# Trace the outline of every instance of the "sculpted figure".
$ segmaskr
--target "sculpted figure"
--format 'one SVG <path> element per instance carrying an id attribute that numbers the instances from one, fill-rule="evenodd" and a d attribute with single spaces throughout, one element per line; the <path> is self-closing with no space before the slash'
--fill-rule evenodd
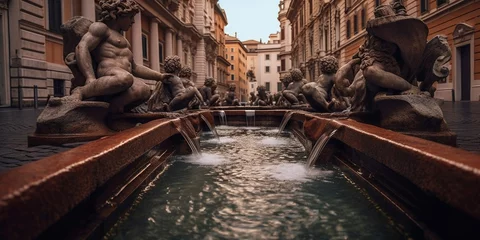
<path id="1" fill-rule="evenodd" d="M 307 103 L 301 91 L 302 87 L 305 83 L 304 78 L 303 80 L 303 75 L 300 69 L 292 69 L 290 72 L 292 80 L 292 81 L 288 86 L 282 93 L 286 101 L 291 105 L 298 105 L 303 103 Z"/>
<path id="2" fill-rule="evenodd" d="M 283 96 L 283 91 L 287 89 L 288 85 L 293 81 L 290 73 L 286 73 L 283 79 L 281 79 L 282 85 L 282 91 L 275 94 L 274 98 L 275 102 L 275 105 L 280 106 L 286 106 L 288 102 L 287 102 Z"/>
<path id="3" fill-rule="evenodd" d="M 189 82 L 182 79 L 178 76 L 182 68 L 179 56 L 170 56 L 165 59 L 164 67 L 166 72 L 171 74 L 173 77 L 165 78 L 157 84 L 153 94 L 148 101 L 148 105 L 149 111 L 175 111 L 187 108 L 192 100 L 196 97 L 202 102 L 204 99 L 196 87 L 192 86 L 185 87 L 184 82 Z"/>
<path id="4" fill-rule="evenodd" d="M 254 92 L 250 92 L 249 102 L 250 106 L 252 106 L 256 103 L 256 99 L 257 99 L 255 94 Z"/>
<path id="5" fill-rule="evenodd" d="M 266 87 L 262 85 L 261 85 L 257 87 L 257 92 L 256 101 L 254 105 L 263 106 L 265 106 L 272 105 L 273 101 L 273 97 L 266 91 Z"/>
<path id="6" fill-rule="evenodd" d="M 225 95 L 224 104 L 222 105 L 231 106 L 240 106 L 239 101 L 236 97 L 235 95 L 236 85 L 232 83 L 233 84 L 229 84 L 229 88 Z"/>
<path id="7" fill-rule="evenodd" d="M 195 83 L 191 80 L 192 71 L 190 67 L 186 66 L 183 66 L 180 71 L 178 75 L 182 80 L 182 82 L 185 88 L 194 87 L 195 87 Z M 199 109 L 203 103 L 196 97 L 191 101 L 190 102 L 188 106 L 188 109 Z"/>
<path id="8" fill-rule="evenodd" d="M 63 101 L 81 101 L 87 99 L 93 99 L 106 101 L 110 103 L 110 112 L 119 113 L 129 110 L 146 101 L 150 95 L 150 89 L 140 78 L 161 81 L 171 78 L 170 74 L 161 74 L 133 61 L 133 55 L 130 49 L 130 44 L 122 34 L 132 26 L 134 17 L 139 12 L 139 8 L 134 0 L 100 0 L 99 4 L 102 10 L 99 22 L 92 23 L 84 18 L 74 18 L 65 25 L 63 32 L 74 32 L 79 36 L 83 35 L 80 29 L 87 29 L 77 46 L 75 41 L 66 44 L 67 49 L 76 46 L 76 50 L 66 56 L 66 63 L 71 68 L 75 78 L 72 82 L 72 88 L 71 95 L 61 99 L 53 98 L 50 103 L 59 105 Z"/>
<path id="9" fill-rule="evenodd" d="M 398 1 L 394 1 L 391 5 L 384 5 L 380 6 L 375 9 L 375 15 L 376 19 L 370 20 L 367 29 L 368 34 L 366 40 L 359 50 L 358 54 L 346 66 L 342 67 L 337 74 L 335 83 L 338 89 L 342 94 L 352 97 L 352 111 L 363 111 L 370 108 L 371 102 L 376 94 L 380 92 L 384 92 L 392 94 L 414 94 L 420 92 L 418 88 L 412 84 L 414 80 L 411 76 L 417 66 L 414 62 L 421 61 L 424 47 L 426 43 L 426 33 L 415 31 L 396 31 L 404 33 L 402 36 L 395 36 L 396 32 L 388 29 L 388 23 L 392 26 L 397 26 L 402 23 L 406 24 L 411 20 L 412 28 L 417 27 L 422 30 L 424 26 L 416 25 L 420 20 L 404 16 L 404 8 Z M 420 38 L 419 44 L 410 44 L 401 42 L 410 42 L 416 38 Z M 397 19 L 389 19 L 384 17 L 397 16 Z M 414 51 L 417 45 L 420 45 L 421 50 Z M 372 97 L 366 99 L 367 95 Z M 389 41 L 383 39 L 389 39 Z"/>
<path id="10" fill-rule="evenodd" d="M 327 56 L 320 59 L 320 66 L 321 74 L 316 82 L 312 82 L 305 84 L 302 88 L 303 94 L 308 102 L 316 111 L 325 112 L 331 111 L 333 102 L 331 102 L 332 98 L 330 93 L 333 87 L 334 83 L 334 75 L 338 69 L 338 62 L 336 58 L 332 56 Z"/>
<path id="11" fill-rule="evenodd" d="M 204 87 L 203 85 L 200 89 L 200 91 L 203 97 L 205 105 L 210 106 L 214 106 L 218 101 L 220 97 L 219 94 L 214 94 L 214 90 L 216 90 L 212 88 L 215 86 L 216 89 L 216 82 L 215 79 L 211 78 L 207 78 L 204 83 Z"/>

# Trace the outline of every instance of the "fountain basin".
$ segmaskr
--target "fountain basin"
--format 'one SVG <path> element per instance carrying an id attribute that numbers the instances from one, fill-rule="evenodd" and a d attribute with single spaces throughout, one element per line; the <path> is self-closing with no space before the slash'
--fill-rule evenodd
<path id="1" fill-rule="evenodd" d="M 168 166 L 167 158 L 185 145 L 176 127 L 184 121 L 191 122 L 196 131 L 205 127 L 199 120 L 196 124 L 191 119 L 199 119 L 198 114 L 213 114 L 216 124 L 220 121 L 218 112 L 213 110 L 194 113 L 181 118 L 155 120 L 79 147 L 12 170 L 0 175 L 0 186 L 0 238 L 66 238 L 73 236 L 80 238 L 100 238 L 115 223 L 117 218 L 147 181 Z M 427 238 L 445 238 L 467 236 L 477 230 L 480 217 L 480 192 L 476 189 L 480 181 L 480 159 L 478 155 L 444 145 L 398 133 L 348 119 L 333 119 L 323 118 L 307 112 L 295 111 L 287 127 L 304 145 L 307 151 L 311 149 L 312 143 L 325 128 L 334 128 L 338 131 L 327 145 L 328 155 L 320 155 L 319 159 L 332 161 L 342 168 L 352 179 L 356 179 L 386 209 L 392 212 L 396 219 Z M 286 111 L 256 109 L 255 126 L 278 126 Z M 225 114 L 230 126 L 245 126 L 245 110 L 227 110 Z M 27 226 L 30 231 L 23 231 Z"/>

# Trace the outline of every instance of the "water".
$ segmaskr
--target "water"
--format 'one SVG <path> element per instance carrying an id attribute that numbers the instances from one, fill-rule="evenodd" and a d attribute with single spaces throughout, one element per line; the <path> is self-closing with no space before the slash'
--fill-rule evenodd
<path id="1" fill-rule="evenodd" d="M 279 130 L 278 129 L 278 134 L 276 135 L 280 135 L 281 133 L 285 128 L 287 124 L 291 118 L 294 112 L 290 111 L 288 113 L 287 111 L 282 119 Z"/>
<path id="2" fill-rule="evenodd" d="M 212 126 L 208 120 L 207 121 L 206 117 L 201 114 L 200 115 L 201 119 L 205 122 L 207 126 L 210 130 L 220 142 L 220 139 L 217 131 L 216 130 L 215 126 Z"/>
<path id="3" fill-rule="evenodd" d="M 203 154 L 201 158 L 189 156 L 177 156 L 170 168 L 143 197 L 130 213 L 128 217 L 111 232 L 112 239 L 404 239 L 403 235 L 396 231 L 394 226 L 360 190 L 337 169 L 330 165 L 320 168 L 306 168 L 305 164 L 307 157 L 301 144 L 286 133 L 277 138 L 274 129 L 253 130 L 245 128 L 217 127 L 221 136 L 230 136 L 234 141 L 220 144 L 212 140 L 212 134 L 203 135 L 201 146 Z"/>
<path id="4" fill-rule="evenodd" d="M 201 156 L 201 152 L 200 149 L 198 149 L 196 144 L 193 141 L 188 135 L 185 131 L 185 130 L 180 127 L 176 128 L 183 137 L 189 146 L 192 151 L 195 157 L 196 156 Z"/>
<path id="5" fill-rule="evenodd" d="M 307 159 L 307 163 L 306 166 L 308 167 L 312 167 L 319 156 L 322 152 L 324 148 L 333 135 L 335 134 L 337 130 L 335 128 L 334 130 L 328 131 L 323 133 L 316 142 L 310 154 Z"/>

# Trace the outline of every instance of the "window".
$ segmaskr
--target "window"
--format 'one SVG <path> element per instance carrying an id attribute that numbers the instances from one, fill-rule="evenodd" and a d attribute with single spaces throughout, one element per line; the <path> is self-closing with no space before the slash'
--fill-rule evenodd
<path id="1" fill-rule="evenodd" d="M 277 66 L 277 72 L 280 72 L 280 66 Z"/>
<path id="2" fill-rule="evenodd" d="M 234 70 L 234 65 L 231 65 L 231 70 Z"/>
<path id="3" fill-rule="evenodd" d="M 281 29 L 281 40 L 284 40 L 285 38 L 285 31 L 283 26 Z"/>
<path id="4" fill-rule="evenodd" d="M 358 16 L 355 14 L 353 18 L 353 26 L 354 34 L 357 34 L 358 32 Z"/>
<path id="5" fill-rule="evenodd" d="M 346 12 L 351 8 L 352 4 L 352 0 L 345 0 L 345 12 Z"/>
<path id="6" fill-rule="evenodd" d="M 235 75 L 232 74 L 231 76 L 231 80 L 234 81 L 235 79 Z"/>
<path id="7" fill-rule="evenodd" d="M 60 33 L 60 27 L 62 23 L 62 1 L 60 0 L 48 0 L 48 21 L 49 30 L 56 33 Z"/>
<path id="8" fill-rule="evenodd" d="M 270 55 L 268 54 L 266 54 L 265 57 L 266 60 L 270 60 Z"/>
<path id="9" fill-rule="evenodd" d="M 54 79 L 53 81 L 54 87 L 54 96 L 57 97 L 63 97 L 65 94 L 65 81 L 63 80 L 58 79 Z"/>
<path id="10" fill-rule="evenodd" d="M 365 29 L 366 25 L 366 12 L 365 8 L 362 8 L 361 13 L 361 28 L 364 29 Z"/>
<path id="11" fill-rule="evenodd" d="M 309 14 L 312 15 L 313 11 L 313 5 L 312 0 L 309 0 Z"/>
<path id="12" fill-rule="evenodd" d="M 159 42 L 159 57 L 160 63 L 163 63 L 164 62 L 163 49 L 163 44 Z M 186 57 L 188 56 L 185 56 L 185 60 L 186 62 L 188 58 Z"/>
<path id="13" fill-rule="evenodd" d="M 448 1 L 448 0 L 437 0 L 437 8 L 449 2 Z"/>
<path id="14" fill-rule="evenodd" d="M 380 5 L 380 0 L 375 0 L 375 5 L 376 7 Z"/>
<path id="15" fill-rule="evenodd" d="M 277 54 L 277 60 L 280 60 L 280 56 L 281 55 Z"/>
<path id="16" fill-rule="evenodd" d="M 231 52 L 234 52 L 234 48 L 231 48 Z"/>
<path id="17" fill-rule="evenodd" d="M 281 92 L 283 90 L 283 86 L 282 82 L 277 82 L 277 92 Z"/>
<path id="18" fill-rule="evenodd" d="M 234 56 L 231 56 L 231 60 L 234 60 Z"/>
<path id="19" fill-rule="evenodd" d="M 429 7 L 428 3 L 428 0 L 420 0 L 420 3 L 421 13 L 424 13 L 428 11 L 428 5 Z"/>
<path id="20" fill-rule="evenodd" d="M 351 36 L 351 27 L 350 20 L 347 20 L 346 27 L 346 37 L 348 40 Z"/>
<path id="21" fill-rule="evenodd" d="M 267 82 L 265 83 L 266 91 L 270 91 L 270 82 Z"/>
<path id="22" fill-rule="evenodd" d="M 148 38 L 146 34 L 142 33 L 142 53 L 143 59 L 148 60 Z"/>
<path id="23" fill-rule="evenodd" d="M 265 72 L 268 73 L 270 72 L 270 67 L 268 66 L 265 67 Z"/>
<path id="24" fill-rule="evenodd" d="M 286 63 L 285 59 L 282 59 L 281 62 L 281 71 L 285 71 L 286 69 Z"/>

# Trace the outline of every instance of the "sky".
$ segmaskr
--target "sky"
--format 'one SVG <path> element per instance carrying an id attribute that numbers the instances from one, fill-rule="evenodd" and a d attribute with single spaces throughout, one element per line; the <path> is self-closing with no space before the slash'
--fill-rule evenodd
<path id="1" fill-rule="evenodd" d="M 261 38 L 263 43 L 268 41 L 268 37 L 271 33 L 275 33 L 280 30 L 278 19 L 277 20 L 279 10 L 278 5 L 281 0 L 219 0 L 219 4 L 225 11 L 227 16 L 228 24 L 225 29 L 225 33 L 234 36 L 237 31 L 237 37 L 242 41 L 253 39 L 259 41 Z"/>

